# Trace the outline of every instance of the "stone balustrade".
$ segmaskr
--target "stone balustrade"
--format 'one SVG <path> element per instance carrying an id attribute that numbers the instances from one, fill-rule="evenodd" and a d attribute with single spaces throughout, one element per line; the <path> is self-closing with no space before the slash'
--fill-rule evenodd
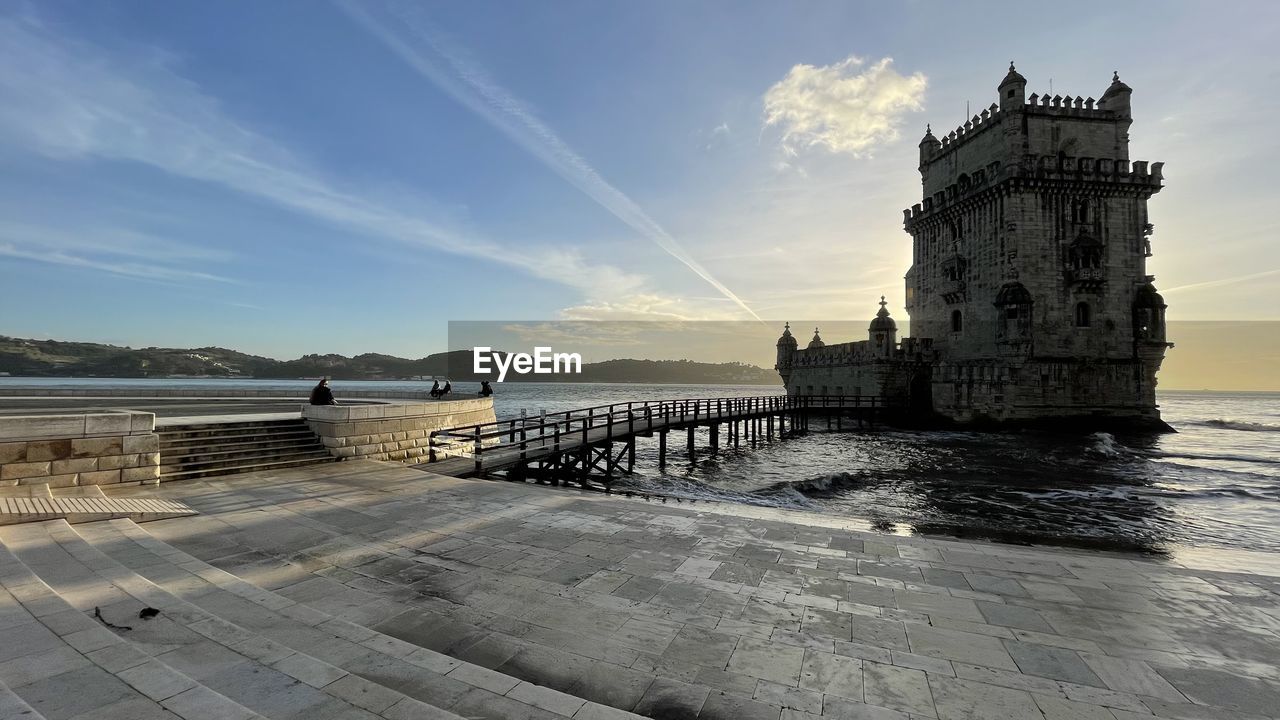
<path id="1" fill-rule="evenodd" d="M 454 400 L 390 403 L 377 405 L 335 406 L 302 406 L 302 414 L 311 428 L 334 457 L 345 459 L 355 458 L 412 462 L 425 462 L 429 449 L 431 431 L 496 421 L 492 398 L 470 398 Z"/>
<path id="2" fill-rule="evenodd" d="M 47 484 L 52 488 L 127 483 L 155 484 L 159 477 L 159 440 L 154 431 L 154 413 L 124 411 L 55 415 L 0 416 L 0 486 Z"/>

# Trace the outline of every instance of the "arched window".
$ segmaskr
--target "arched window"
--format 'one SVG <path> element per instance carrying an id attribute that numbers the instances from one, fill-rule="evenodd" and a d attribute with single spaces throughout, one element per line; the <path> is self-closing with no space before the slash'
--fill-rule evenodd
<path id="1" fill-rule="evenodd" d="M 1088 303 L 1084 302 L 1079 302 L 1075 307 L 1075 327 L 1089 327 L 1091 324 L 1091 309 Z"/>
<path id="2" fill-rule="evenodd" d="M 963 316 L 961 310 L 954 310 L 951 315 L 951 331 L 957 333 L 963 331 Z"/>

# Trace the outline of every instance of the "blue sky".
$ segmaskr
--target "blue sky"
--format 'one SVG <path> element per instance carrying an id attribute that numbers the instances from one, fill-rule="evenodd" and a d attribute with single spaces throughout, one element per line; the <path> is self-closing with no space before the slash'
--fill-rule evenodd
<path id="1" fill-rule="evenodd" d="M 447 320 L 871 317 L 882 293 L 898 308 L 911 252 L 900 211 L 920 199 L 915 146 L 926 122 L 947 130 L 990 102 L 1011 58 L 1035 90 L 1099 97 L 1115 69 L 1135 91 L 1131 157 L 1166 162 L 1166 189 L 1150 203 L 1156 253 L 1150 267 L 1171 304 L 1170 319 L 1280 319 L 1280 262 L 1276 221 L 1262 210 L 1274 202 L 1280 142 L 1273 128 L 1280 109 L 1280 10 L 1272 3 L 1077 3 L 1066 13 L 1040 3 L 467 2 L 18 2 L 0 2 L 0 334 L 166 346 L 220 345 L 282 358 L 309 352 L 382 352 L 415 357 L 444 348 Z"/>

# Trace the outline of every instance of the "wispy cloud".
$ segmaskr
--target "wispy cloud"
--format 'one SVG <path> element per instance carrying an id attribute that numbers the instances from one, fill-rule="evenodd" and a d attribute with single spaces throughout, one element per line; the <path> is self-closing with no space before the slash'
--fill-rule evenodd
<path id="1" fill-rule="evenodd" d="M 1280 268 L 1266 271 L 1196 283 L 1188 284 L 1166 289 L 1159 291 L 1163 294 L 1213 288 L 1244 283 L 1268 277 L 1280 275 Z"/>
<path id="2" fill-rule="evenodd" d="M 179 284 L 194 280 L 227 283 L 237 283 L 233 279 L 213 274 L 147 263 L 114 261 L 45 248 L 21 247 L 8 242 L 0 241 L 0 256 L 42 263 L 81 268 L 121 276 L 174 284 Z"/>
<path id="3" fill-rule="evenodd" d="M 125 57 L 60 35 L 31 17 L 0 16 L 0 121 L 0 142 L 62 160 L 93 159 L 140 163 L 179 176 L 215 184 L 370 237 L 502 263 L 546 279 L 578 288 L 590 296 L 603 296 L 620 288 L 631 291 L 644 285 L 644 278 L 612 267 L 591 265 L 571 248 L 509 248 L 487 238 L 434 222 L 420 213 L 378 197 L 343 189 L 281 146 L 245 128 L 226 115 L 216 101 L 171 69 L 167 55 L 152 48 L 140 49 L 137 57 Z M 57 247 L 34 251 L 9 243 L 5 255 L 70 264 L 95 265 L 124 274 L 144 272 L 142 267 L 90 259 Z"/>
<path id="4" fill-rule="evenodd" d="M 884 58 L 868 66 L 863 58 L 852 56 L 828 66 L 796 65 L 764 95 L 765 127 L 776 126 L 782 130 L 781 145 L 786 154 L 794 155 L 805 149 L 820 148 L 831 152 L 862 156 L 869 155 L 875 148 L 899 138 L 899 123 L 906 112 L 922 110 L 927 78 L 921 73 L 904 76 L 892 68 L 892 58 Z"/>
<path id="5" fill-rule="evenodd" d="M 464 53 L 450 44 L 432 25 L 419 5 L 397 2 L 382 5 L 396 22 L 394 26 L 370 13 L 370 4 L 344 0 L 335 0 L 339 6 L 416 71 L 461 104 L 497 128 L 517 144 L 620 220 L 656 244 L 752 316 L 757 317 L 748 305 L 691 256 L 683 246 L 628 196 L 608 182 L 521 101 L 496 82 L 477 64 L 465 58 Z"/>

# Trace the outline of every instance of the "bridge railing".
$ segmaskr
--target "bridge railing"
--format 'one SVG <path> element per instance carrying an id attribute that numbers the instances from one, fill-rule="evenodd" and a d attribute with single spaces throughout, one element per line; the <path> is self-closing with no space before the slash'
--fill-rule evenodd
<path id="1" fill-rule="evenodd" d="M 520 450 L 519 460 L 526 460 L 531 449 L 540 454 L 558 454 L 564 444 L 583 445 L 659 430 L 719 420 L 730 421 L 786 412 L 855 409 L 873 411 L 887 407 L 885 400 L 878 396 L 854 395 L 774 395 L 766 396 L 675 399 L 615 403 L 432 431 L 429 440 L 430 456 L 433 461 L 439 454 L 468 455 L 475 461 L 477 471 L 482 470 L 482 456 L 504 450 Z M 604 428 L 603 436 L 592 432 Z"/>

